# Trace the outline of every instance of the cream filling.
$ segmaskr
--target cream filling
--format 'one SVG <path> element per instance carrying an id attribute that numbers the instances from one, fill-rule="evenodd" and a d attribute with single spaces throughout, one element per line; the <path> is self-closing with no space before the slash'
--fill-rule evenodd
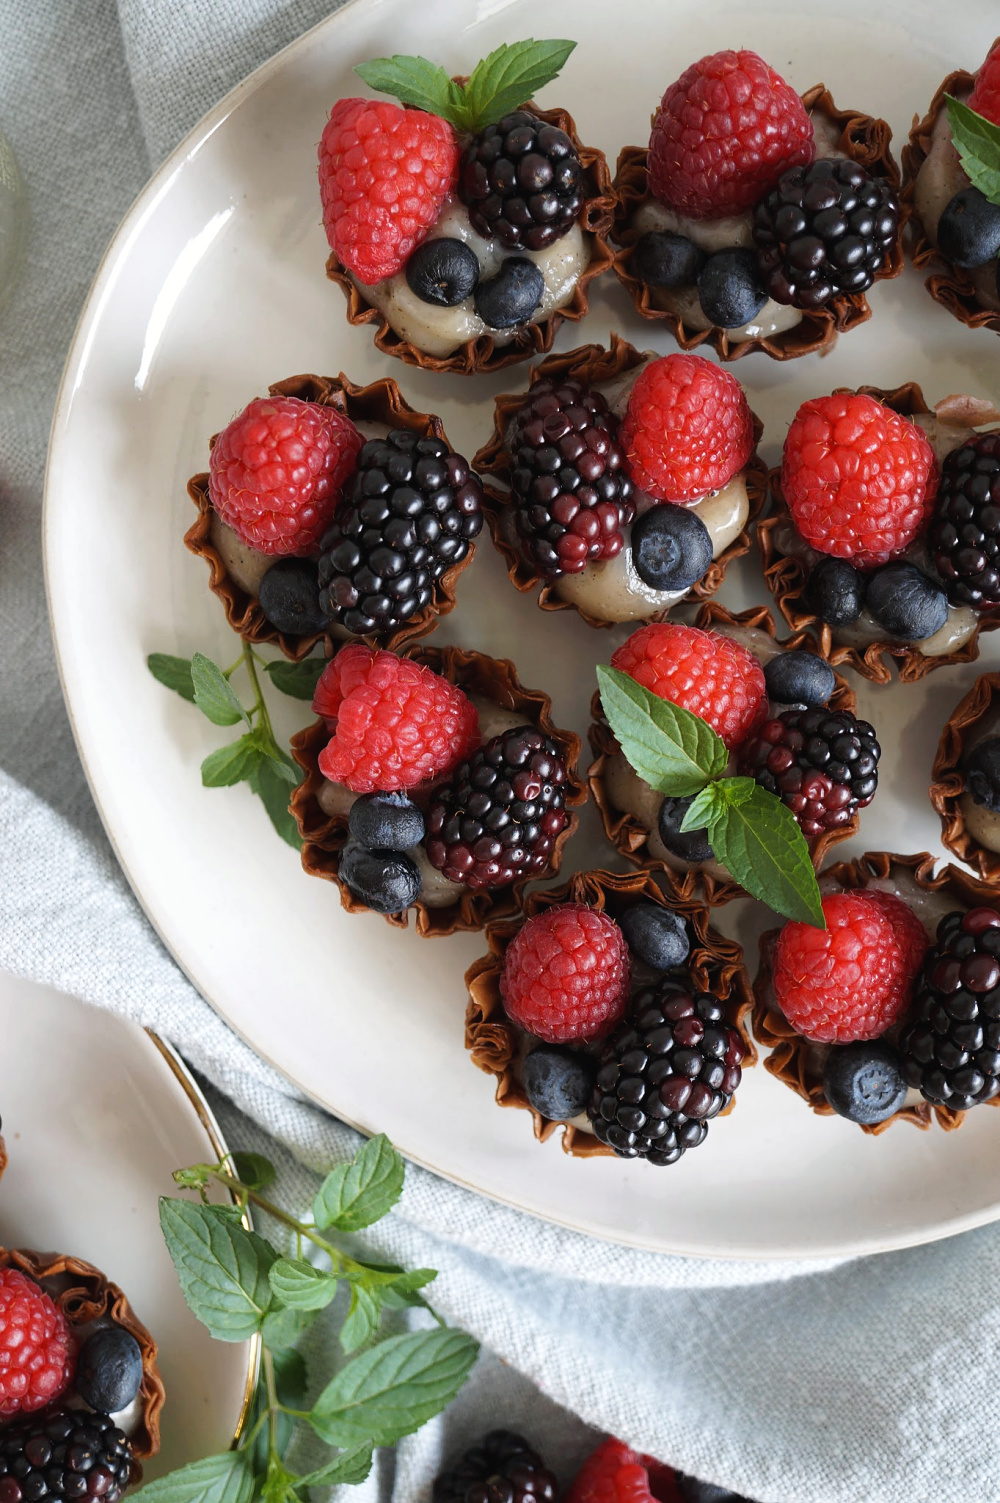
<path id="1" fill-rule="evenodd" d="M 351 276 L 361 295 L 384 315 L 394 332 L 430 356 L 445 357 L 470 340 L 488 334 L 497 346 L 509 345 L 524 325 L 498 331 L 485 324 L 475 309 L 474 295 L 449 308 L 423 302 L 409 287 L 404 270 L 370 287 Z M 461 240 L 473 250 L 480 263 L 480 281 L 489 280 L 511 253 L 535 262 L 544 275 L 543 300 L 528 322 L 538 324 L 569 302 L 590 257 L 590 239 L 577 223 L 554 243 L 540 251 L 507 252 L 497 239 L 486 240 L 473 229 L 465 206 L 455 197 L 448 199 L 427 239 L 452 238 Z"/>
<path id="2" fill-rule="evenodd" d="M 955 194 L 969 187 L 970 183 L 952 138 L 947 110 L 942 108 L 935 122 L 927 155 L 918 173 L 914 186 L 914 206 L 929 240 L 936 246 L 938 225 L 943 211 Z M 990 261 L 971 272 L 977 300 L 982 307 L 1000 313 L 1000 298 L 998 294 L 995 259 Z M 969 97 L 967 91 L 957 97 L 964 102 Z"/>
<path id="3" fill-rule="evenodd" d="M 278 555 L 267 555 L 245 544 L 233 529 L 223 522 L 213 509 L 210 530 L 210 539 L 220 555 L 231 580 L 249 595 L 256 598 L 264 575 L 276 560 Z"/>

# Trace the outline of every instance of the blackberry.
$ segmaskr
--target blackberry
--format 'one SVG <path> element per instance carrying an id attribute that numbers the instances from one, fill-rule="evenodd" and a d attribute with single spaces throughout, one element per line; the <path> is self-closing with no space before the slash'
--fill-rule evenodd
<path id="1" fill-rule="evenodd" d="M 761 786 L 780 797 L 794 815 L 807 839 L 849 823 L 856 811 L 871 802 L 877 789 L 880 748 L 873 726 L 847 711 L 832 712 L 823 708 L 787 711 L 768 721 L 741 749 L 741 773 L 754 778 Z"/>
<path id="2" fill-rule="evenodd" d="M 478 1443 L 467 1450 L 456 1465 L 442 1473 L 435 1479 L 432 1493 L 433 1503 L 555 1503 L 558 1487 L 557 1479 L 546 1467 L 542 1458 L 522 1436 L 506 1430 L 496 1430 L 485 1434 Z"/>
<path id="3" fill-rule="evenodd" d="M 928 533 L 928 544 L 935 568 L 952 603 L 984 609 L 1000 605 L 1000 432 L 976 434 L 968 442 L 944 457 L 935 507 Z"/>
<path id="4" fill-rule="evenodd" d="M 16 1421 L 0 1429 L 0 1500 L 4 1503 L 34 1503 L 38 1500 L 99 1500 L 103 1503 L 117 1503 L 129 1484 L 132 1465 L 132 1449 L 127 1439 L 106 1413 L 56 1410 Z"/>
<path id="5" fill-rule="evenodd" d="M 634 515 L 633 485 L 626 472 L 624 451 L 617 439 L 617 423 L 601 393 L 588 390 L 577 380 L 568 378 L 560 382 L 545 379 L 536 383 L 512 421 L 508 437 L 512 458 L 511 483 L 516 525 L 527 562 L 546 576 L 580 572 L 588 560 L 613 558 L 624 545 L 622 528 Z"/>
<path id="6" fill-rule="evenodd" d="M 562 130 L 539 120 L 532 112 L 522 108 L 483 129 L 466 148 L 460 170 L 458 189 L 462 201 L 468 206 L 473 227 L 487 239 L 496 237 L 506 249 L 541 250 L 568 232 L 583 210 L 585 195 L 582 162 L 569 136 Z"/>
<path id="7" fill-rule="evenodd" d="M 393 631 L 431 603 L 435 584 L 450 567 L 464 559 L 482 526 L 482 490 L 467 461 L 434 436 L 421 437 L 406 430 L 392 430 L 385 438 L 367 441 L 359 452 L 350 495 L 341 503 L 334 521 L 322 538 L 318 577 L 320 609 L 349 632 L 360 635 Z"/>
<path id="8" fill-rule="evenodd" d="M 885 182 L 870 175 L 861 165 L 848 159 L 823 158 L 807 166 L 788 169 L 768 195 L 756 205 L 753 218 L 753 233 L 759 269 L 771 299 L 807 310 L 822 307 L 837 293 L 860 293 L 870 287 L 889 254 L 899 231 L 899 206 L 894 190 Z"/>
<path id="9" fill-rule="evenodd" d="M 588 1112 L 596 1136 L 622 1158 L 644 1157 L 657 1166 L 675 1163 L 686 1150 L 704 1142 L 710 1120 L 728 1103 L 740 1082 L 744 1048 L 738 1033 L 725 1023 L 722 1004 L 708 993 L 690 993 L 673 982 L 665 981 L 640 993 L 634 1000 L 632 1020 L 621 1026 L 604 1047 Z"/>
<path id="10" fill-rule="evenodd" d="M 915 986 L 911 1022 L 904 1028 L 899 1043 L 904 1080 L 932 1103 L 963 1111 L 995 1097 L 1000 1089 L 1000 912 L 984 907 L 946 915 L 938 926 L 935 946 L 928 952 Z"/>
<path id="11" fill-rule="evenodd" d="M 541 874 L 549 866 L 556 838 L 569 822 L 564 807 L 568 772 L 555 744 L 539 730 L 521 725 L 494 737 L 457 768 L 450 781 L 437 792 L 428 810 L 425 846 L 430 862 L 448 878 L 474 889 L 500 887 L 524 876 Z"/>

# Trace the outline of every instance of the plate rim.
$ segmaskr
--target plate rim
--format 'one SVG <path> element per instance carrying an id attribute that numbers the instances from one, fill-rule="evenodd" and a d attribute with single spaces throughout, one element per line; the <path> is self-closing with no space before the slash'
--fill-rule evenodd
<path id="1" fill-rule="evenodd" d="M 290 56 L 307 48 L 320 31 L 334 30 L 347 12 L 377 8 L 380 0 L 344 0 L 343 4 L 267 58 L 206 111 L 156 169 L 130 205 L 112 235 L 98 265 L 75 326 L 60 379 L 51 422 L 43 482 L 42 523 L 43 578 L 58 678 L 77 752 L 95 806 L 116 859 L 143 914 L 180 971 L 221 1020 L 256 1056 L 323 1110 L 368 1138 L 379 1131 L 329 1105 L 256 1044 L 197 980 L 179 957 L 154 917 L 125 860 L 98 793 L 79 729 L 63 663 L 50 570 L 52 496 L 60 448 L 68 427 L 68 411 L 79 373 L 89 352 L 89 337 L 99 320 L 116 271 L 131 238 L 184 161 L 195 153 L 239 106 L 285 66 Z M 937 1222 L 933 1227 L 855 1237 L 833 1249 L 815 1249 L 786 1244 L 764 1250 L 754 1246 L 700 1247 L 690 1242 L 680 1247 L 667 1246 L 662 1239 L 625 1231 L 613 1235 L 593 1231 L 574 1217 L 537 1211 L 496 1190 L 486 1189 L 397 1142 L 396 1147 L 410 1162 L 471 1193 L 539 1221 L 604 1243 L 667 1256 L 701 1258 L 722 1263 L 745 1262 L 775 1265 L 837 1261 L 931 1244 L 1000 1221 L 1000 1194 L 992 1206 L 955 1215 Z"/>

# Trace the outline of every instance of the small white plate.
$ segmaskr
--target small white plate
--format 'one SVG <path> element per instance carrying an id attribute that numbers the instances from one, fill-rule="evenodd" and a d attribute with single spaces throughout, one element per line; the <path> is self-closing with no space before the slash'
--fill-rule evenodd
<path id="1" fill-rule="evenodd" d="M 801 90 L 823 79 L 840 105 L 886 116 L 900 140 L 950 68 L 979 62 L 996 32 L 995 6 L 982 0 L 951 4 L 943 27 L 938 0 L 842 0 L 835 12 L 813 0 L 669 0 L 580 0 L 570 8 L 559 0 L 355 0 L 259 71 L 214 109 L 161 169 L 124 222 L 95 283 L 68 364 L 55 420 L 48 475 L 45 544 L 52 618 L 69 708 L 93 790 L 119 857 L 150 917 L 179 962 L 231 1025 L 314 1099 L 365 1130 L 385 1130 L 408 1156 L 464 1184 L 544 1217 L 611 1239 L 678 1253 L 760 1257 L 825 1256 L 920 1243 L 1000 1216 L 1000 1111 L 974 1111 L 962 1133 L 920 1133 L 903 1125 L 874 1140 L 843 1121 L 819 1119 L 761 1068 L 748 1072 L 734 1117 L 714 1125 L 706 1145 L 667 1172 L 608 1160 L 581 1162 L 533 1141 L 527 1114 L 496 1109 L 491 1080 L 474 1069 L 463 1050 L 464 969 L 484 948 L 476 935 L 429 941 L 389 930 L 379 918 L 345 916 L 332 886 L 304 876 L 248 791 L 201 789 L 197 765 L 225 736 L 150 678 L 143 661 L 150 651 L 237 655 L 202 562 L 187 555 L 180 540 L 193 515 L 184 482 L 205 464 L 208 436 L 270 382 L 300 371 L 395 377 L 416 408 L 441 414 L 450 439 L 469 456 L 490 433 L 493 394 L 525 386 L 525 367 L 490 378 L 439 377 L 378 355 L 369 329 L 348 327 L 341 292 L 328 283 L 315 173 L 316 145 L 333 100 L 360 90 L 351 64 L 387 52 L 422 52 L 459 73 L 504 39 L 572 34 L 580 41 L 561 78 L 541 98 L 570 108 L 585 140 L 602 145 L 613 164 L 621 145 L 644 140 L 660 93 L 693 59 L 721 47 L 752 45 Z M 955 390 L 996 397 L 997 339 L 964 329 L 931 300 L 910 268 L 872 291 L 873 319 L 828 355 L 779 364 L 755 354 L 733 367 L 765 424 L 766 457 L 776 458 L 789 419 L 802 399 L 842 386 L 922 381 L 931 402 Z M 574 614 L 544 615 L 511 588 L 486 537 L 458 588 L 459 606 L 433 638 L 514 658 L 526 683 L 552 693 L 556 722 L 585 731 L 596 662 L 605 661 L 622 633 L 591 631 Z M 915 687 L 860 688 L 861 713 L 876 721 L 885 747 L 882 787 L 854 848 L 942 851 L 927 792 L 934 743 L 954 703 L 1000 654 L 1000 635 L 991 635 L 978 665 L 940 671 Z M 638 319 L 612 277 L 598 282 L 589 319 L 560 331 L 559 347 L 606 340 L 613 327 L 641 346 L 675 349 L 664 330 Z M 722 599 L 735 609 L 770 600 L 753 557 L 728 580 Z M 608 862 L 591 809 L 567 853 L 573 866 Z M 284 703 L 278 724 L 287 732 L 308 719 L 306 706 Z M 753 912 L 744 920 L 750 966 L 756 962 Z"/>
<path id="2" fill-rule="evenodd" d="M 160 1370 L 166 1389 L 160 1453 L 143 1467 L 147 1480 L 210 1454 L 228 1449 L 242 1425 L 256 1372 L 256 1344 L 216 1342 L 188 1310 L 159 1228 L 158 1197 L 180 1193 L 170 1178 L 173 1170 L 193 1163 L 217 1161 L 226 1149 L 207 1103 L 174 1050 L 141 1028 L 55 991 L 0 973 L 0 1110 L 10 1163 L 0 1183 L 0 1245 L 70 1253 L 94 1264 L 125 1292 L 137 1315 L 158 1342 Z"/>

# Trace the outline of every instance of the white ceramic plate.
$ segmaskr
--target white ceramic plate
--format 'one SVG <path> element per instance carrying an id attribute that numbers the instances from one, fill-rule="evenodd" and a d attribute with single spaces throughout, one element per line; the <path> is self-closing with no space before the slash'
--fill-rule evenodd
<path id="1" fill-rule="evenodd" d="M 497 0 L 355 0 L 244 83 L 211 113 L 159 172 L 124 222 L 95 283 L 68 364 L 52 437 L 45 526 L 48 580 L 59 659 L 80 748 L 103 818 L 136 891 L 175 957 L 233 1027 L 309 1094 L 355 1125 L 387 1132 L 408 1156 L 466 1185 L 555 1221 L 623 1242 L 698 1255 L 785 1257 L 889 1248 L 930 1239 L 1000 1216 L 1000 1111 L 974 1112 L 961 1134 L 920 1133 L 902 1125 L 874 1140 L 844 1122 L 818 1119 L 760 1068 L 748 1074 L 735 1116 L 715 1126 L 706 1145 L 668 1173 L 608 1160 L 578 1162 L 533 1141 L 527 1115 L 495 1108 L 490 1079 L 473 1069 L 463 1050 L 464 969 L 483 947 L 475 935 L 430 942 L 389 930 L 378 917 L 346 917 L 331 885 L 306 878 L 246 790 L 202 791 L 197 764 L 223 735 L 150 679 L 145 654 L 202 650 L 230 662 L 236 644 L 181 537 L 193 514 L 184 481 L 205 463 L 208 436 L 271 381 L 302 371 L 394 376 L 417 408 L 440 413 L 455 445 L 470 455 L 490 431 L 493 394 L 524 386 L 525 370 L 469 379 L 419 372 L 376 354 L 368 331 L 347 326 L 341 293 L 324 280 L 325 245 L 314 173 L 315 147 L 332 101 L 359 88 L 351 64 L 390 51 L 420 51 L 461 72 L 501 40 L 571 33 L 581 42 L 560 83 L 542 96 L 570 107 L 585 139 L 602 145 L 613 162 L 620 145 L 643 140 L 660 92 L 693 59 L 724 46 L 753 45 L 802 90 L 822 78 L 840 103 L 887 116 L 899 137 L 951 67 L 979 62 L 997 29 L 989 0 L 952 3 L 945 32 L 931 0 L 843 0 L 836 10 L 800 0 L 768 0 L 749 9 L 738 0 L 605 1 Z M 771 458 L 798 403 L 836 386 L 921 380 L 932 402 L 954 390 L 996 397 L 997 340 L 963 329 L 925 295 L 912 269 L 873 291 L 874 318 L 827 357 L 778 364 L 756 355 L 734 367 L 765 423 Z M 595 669 L 622 634 L 592 632 L 574 614 L 544 615 L 511 588 L 487 539 L 459 589 L 460 605 L 435 637 L 519 659 L 526 682 L 551 691 L 558 722 L 584 729 Z M 879 724 L 885 749 L 881 790 L 856 849 L 941 850 L 926 790 L 935 742 L 951 707 L 1000 650 L 992 636 L 977 667 L 939 671 L 919 686 L 881 690 L 860 684 L 861 711 Z M 605 338 L 613 326 L 640 345 L 674 348 L 667 334 L 639 321 L 612 277 L 603 280 L 584 328 L 564 326 L 559 347 Z M 722 598 L 735 609 L 769 598 L 752 559 L 729 582 Z M 608 859 L 591 812 L 569 852 L 575 866 Z M 303 723 L 303 706 L 284 707 L 284 729 Z"/>
<path id="2" fill-rule="evenodd" d="M 0 1245 L 74 1254 L 95 1265 L 124 1290 L 138 1316 L 158 1341 L 160 1370 L 167 1392 L 160 1454 L 143 1466 L 147 1480 L 230 1446 L 242 1420 L 257 1355 L 252 1345 L 215 1342 L 187 1308 L 159 1229 L 158 1196 L 178 1193 L 170 1178 L 174 1168 L 218 1159 L 226 1150 L 207 1104 L 175 1052 L 135 1025 L 46 988 L 0 973 L 0 1110 L 10 1163 L 0 1186 Z"/>

